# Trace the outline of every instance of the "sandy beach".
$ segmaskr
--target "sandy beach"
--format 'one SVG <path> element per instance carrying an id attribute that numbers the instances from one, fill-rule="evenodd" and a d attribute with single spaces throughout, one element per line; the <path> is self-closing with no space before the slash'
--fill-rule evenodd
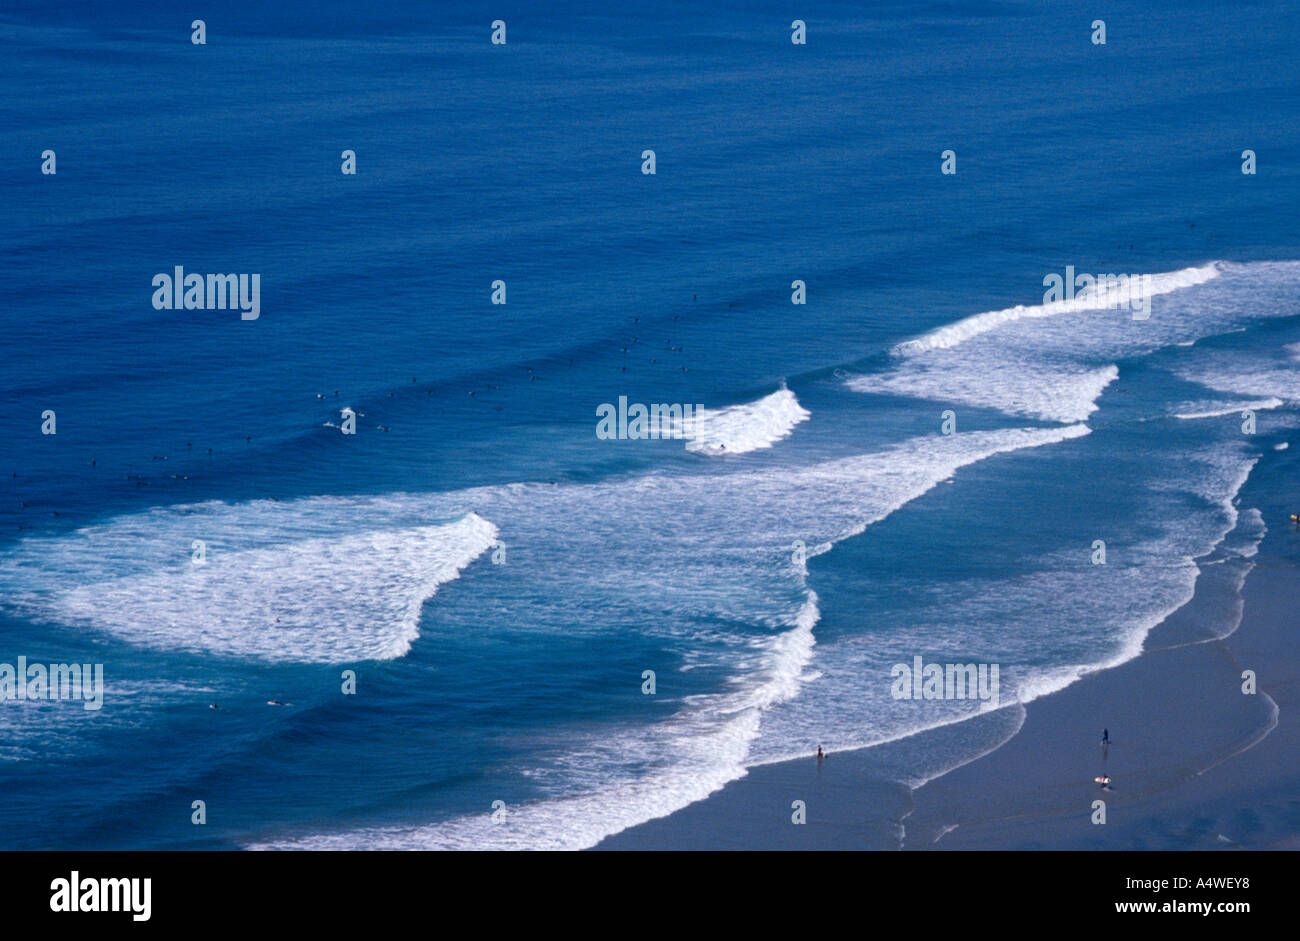
<path id="1" fill-rule="evenodd" d="M 1296 646 L 1296 600 L 1300 595 L 1300 535 L 1286 521 L 1285 504 L 1254 494 L 1270 529 L 1240 590 L 1242 617 L 1239 628 L 1223 639 L 1205 639 L 1206 615 L 1236 601 L 1236 584 L 1204 561 L 1195 598 L 1147 635 L 1143 654 L 1117 667 L 1095 673 L 1024 706 L 1023 725 L 1002 746 L 913 790 L 892 780 L 873 748 L 833 754 L 819 767 L 814 758 L 756 767 L 706 800 L 606 839 L 596 849 L 753 849 L 810 850 L 963 849 L 1080 850 L 1298 848 L 1293 834 L 1300 830 L 1300 660 Z M 806 824 L 792 825 L 793 801 L 805 801 Z M 1242 693 L 1244 670 L 1256 671 L 1257 693 Z M 1105 824 L 1093 823 L 1095 800 L 1105 800 Z M 1108 727 L 1112 744 L 1103 755 L 1099 735 Z M 1104 793 L 1093 778 L 1104 773 L 1113 779 Z M 1251 506 L 1252 480 L 1243 493 L 1241 506 Z"/>

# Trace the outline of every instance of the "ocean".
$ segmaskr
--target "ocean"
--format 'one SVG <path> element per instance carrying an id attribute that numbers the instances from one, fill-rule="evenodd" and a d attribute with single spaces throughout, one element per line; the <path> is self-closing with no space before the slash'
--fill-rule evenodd
<path id="1" fill-rule="evenodd" d="M 894 780 L 911 788 L 998 746 L 1019 729 L 1025 703 L 1138 654 L 1148 631 L 1191 600 L 1206 562 L 1224 563 L 1230 600 L 1275 518 L 1237 498 L 1258 463 L 1293 481 L 1300 408 L 1300 91 L 1294 4 L 1124 3 L 725 4 L 480 4 L 208 3 L 191 17 L 161 3 L 6 2 L 0 12 L 0 248 L 6 341 L 0 348 L 0 662 L 104 664 L 103 709 L 56 701 L 0 701 L 0 845 L 10 849 L 474 848 L 577 849 L 701 799 L 758 764 L 870 745 Z M 1000 705 L 893 698 L 892 666 L 925 661 L 998 664 Z M 260 310 L 156 308 L 154 276 L 184 272 L 258 274 Z M 700 407 L 695 439 L 611 439 L 597 434 L 598 408 L 621 400 Z M 1101 289 L 1047 301 L 1048 281 L 1080 273 L 1140 276 L 1141 306 Z M 1222 637 L 1241 615 L 1229 600 L 1188 629 Z"/>

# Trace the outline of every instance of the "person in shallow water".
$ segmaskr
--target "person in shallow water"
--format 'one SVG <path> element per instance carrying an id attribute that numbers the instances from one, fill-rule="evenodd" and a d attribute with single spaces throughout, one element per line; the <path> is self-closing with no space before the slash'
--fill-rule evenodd
<path id="1" fill-rule="evenodd" d="M 1109 739 L 1108 728 L 1104 728 L 1102 737 L 1101 742 L 1104 746 L 1109 744 Z"/>

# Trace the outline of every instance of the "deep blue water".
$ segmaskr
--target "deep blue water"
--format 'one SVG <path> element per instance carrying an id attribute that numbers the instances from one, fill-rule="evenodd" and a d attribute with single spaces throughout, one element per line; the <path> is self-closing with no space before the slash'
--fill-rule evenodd
<path id="1" fill-rule="evenodd" d="M 1132 656 L 1146 630 L 1189 597 L 1197 557 L 1252 548 L 1264 521 L 1231 503 L 1253 463 L 1293 436 L 1298 411 L 1300 137 L 1295 4 L 818 4 L 805 10 L 808 45 L 791 45 L 788 6 L 668 4 L 627 12 L 603 4 L 501 5 L 206 4 L 207 45 L 168 4 L 7 3 L 0 12 L 0 238 L 6 341 L 0 349 L 0 662 L 103 662 L 106 704 L 0 702 L 0 830 L 6 847 L 238 847 L 301 837 L 333 846 L 578 846 L 707 794 L 753 762 L 877 742 L 962 717 L 961 704 L 901 704 L 889 698 L 889 665 L 919 655 L 1001 663 L 1004 704 L 1061 686 L 1083 669 Z M 597 438 L 595 408 L 619 398 L 719 408 L 717 448 Z M 1158 276 L 1148 321 L 1111 309 L 1033 316 L 1047 275 L 1066 268 Z M 153 309 L 151 279 L 180 265 L 190 272 L 259 272 L 262 313 Z M 896 770 L 909 783 L 939 772 L 1015 727 L 1014 707 L 955 744 L 918 745 Z M 902 348 L 899 343 L 1016 304 L 1032 308 Z M 1093 540 L 1107 542 L 1107 566 L 1088 564 Z M 341 434 L 342 408 L 356 410 L 358 434 Z M 1096 17 L 1107 20 L 1107 45 L 1088 41 Z M 207 802 L 207 826 L 190 823 L 192 800 Z M 494 800 L 508 805 L 510 826 L 490 823 Z M 507 21 L 507 45 L 488 41 L 495 18 Z M 806 569 L 790 560 L 795 539 L 810 547 Z M 207 566 L 191 564 L 192 541 L 208 543 Z M 794 279 L 807 282 L 808 304 L 790 304 Z M 357 152 L 357 175 L 339 172 L 344 149 Z M 943 410 L 956 412 L 957 435 L 940 434 Z M 953 149 L 958 173 L 940 173 L 940 152 Z M 43 150 L 57 152 L 57 174 L 40 173 Z M 656 151 L 657 173 L 641 174 L 642 150 Z M 642 695 L 642 671 L 656 671 L 657 694 Z"/>

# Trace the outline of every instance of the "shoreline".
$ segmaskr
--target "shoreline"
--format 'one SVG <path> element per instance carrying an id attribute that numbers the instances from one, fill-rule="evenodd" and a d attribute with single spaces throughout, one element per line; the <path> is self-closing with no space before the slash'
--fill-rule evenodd
<path id="1" fill-rule="evenodd" d="M 891 780 L 877 746 L 835 753 L 819 768 L 813 757 L 748 768 L 748 773 L 693 805 L 609 836 L 592 850 L 757 849 L 795 850 L 996 849 L 1020 850 L 1300 848 L 1300 653 L 1293 641 L 1295 601 L 1300 597 L 1300 542 L 1278 506 L 1251 494 L 1252 480 L 1239 493 L 1241 508 L 1257 505 L 1271 525 L 1240 587 L 1241 619 L 1236 629 L 1222 639 L 1205 639 L 1204 614 L 1224 610 L 1219 565 L 1202 561 L 1194 598 L 1147 634 L 1141 654 L 1116 666 L 1089 673 L 1061 690 L 948 728 L 966 727 L 1020 710 L 1021 726 L 993 748 L 916 787 Z M 1257 693 L 1243 694 L 1242 671 L 1256 671 Z M 806 824 L 792 825 L 793 802 L 804 801 Z M 1098 799 L 1105 801 L 1105 824 L 1093 822 Z M 1113 788 L 1103 792 L 1093 777 L 1110 774 Z M 1112 745 L 1102 757 L 1101 729 L 1109 728 Z"/>
<path id="2" fill-rule="evenodd" d="M 903 848 L 978 849 L 1115 849 L 1270 848 L 1297 842 L 1300 831 L 1300 725 L 1295 722 L 1297 658 L 1286 636 L 1287 601 L 1300 589 L 1300 570 L 1262 564 L 1251 571 L 1242 587 L 1243 619 L 1237 630 L 1222 640 L 1162 645 L 1160 628 L 1153 632 L 1142 655 L 1116 668 L 1089 675 L 1066 689 L 1029 704 L 1025 725 L 1004 747 L 917 790 Z M 1093 716 L 1106 716 L 1114 743 L 1107 761 L 1098 758 Z M 1258 692 L 1251 697 L 1241 692 L 1244 669 L 1256 671 Z M 1089 779 L 1104 769 L 1113 776 L 1114 790 L 1104 792 Z M 1093 824 L 1092 801 L 1106 801 L 1106 824 Z"/>

